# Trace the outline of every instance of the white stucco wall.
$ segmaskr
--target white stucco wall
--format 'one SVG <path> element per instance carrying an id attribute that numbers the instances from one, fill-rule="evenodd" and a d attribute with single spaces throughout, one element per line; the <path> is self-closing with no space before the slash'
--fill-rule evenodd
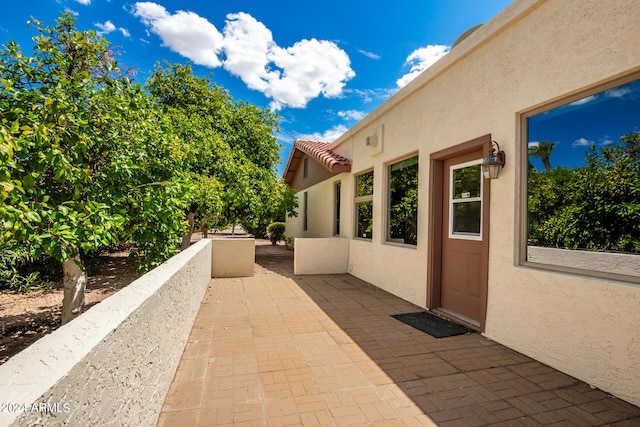
<path id="1" fill-rule="evenodd" d="M 640 38 L 637 24 L 640 20 L 640 3 L 635 0 L 519 0 L 477 31 L 333 144 L 334 151 L 352 160 L 352 175 L 374 168 L 374 232 L 372 241 L 353 240 L 350 245 L 349 262 L 350 273 L 421 306 L 426 304 L 426 281 L 429 166 L 429 154 L 487 134 L 497 141 L 506 154 L 506 165 L 500 177 L 491 184 L 488 303 L 484 335 L 633 403 L 640 404 L 640 287 L 630 283 L 610 281 L 519 266 L 516 254 L 521 237 L 518 233 L 519 177 L 522 166 L 517 163 L 527 143 L 521 137 L 519 115 L 528 111 L 640 71 Z M 384 222 L 386 206 L 385 164 L 414 152 L 420 152 L 419 243 L 415 250 L 384 244 Z M 353 237 L 353 193 L 344 201 L 347 237 Z M 365 145 L 366 137 L 383 126 L 383 147 L 374 151 Z M 318 230 L 319 237 L 327 237 L 323 230 Z"/>

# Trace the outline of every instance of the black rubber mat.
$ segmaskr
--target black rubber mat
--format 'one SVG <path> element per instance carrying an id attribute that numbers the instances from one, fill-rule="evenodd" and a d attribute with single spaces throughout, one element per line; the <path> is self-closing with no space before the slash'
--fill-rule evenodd
<path id="1" fill-rule="evenodd" d="M 429 312 L 424 311 L 422 312 L 409 313 L 393 315 L 391 317 L 437 338 L 449 337 L 473 332 L 465 327 L 445 319 L 439 317 Z"/>

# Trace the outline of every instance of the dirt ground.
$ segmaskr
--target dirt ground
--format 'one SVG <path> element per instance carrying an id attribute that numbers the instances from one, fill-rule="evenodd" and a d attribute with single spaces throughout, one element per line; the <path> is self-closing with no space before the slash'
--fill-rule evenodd
<path id="1" fill-rule="evenodd" d="M 60 322 L 63 293 L 62 287 L 48 290 L 40 290 L 25 294 L 4 290 L 0 290 L 0 364 L 6 362 L 9 358 L 40 338 L 56 329 L 60 326 Z M 128 253 L 119 252 L 102 255 L 96 259 L 97 273 L 89 277 L 85 293 L 85 310 L 98 303 L 135 280 L 140 275 L 135 273 L 133 261 L 128 258 Z"/>
<path id="2" fill-rule="evenodd" d="M 43 336 L 59 328 L 63 295 L 62 287 L 23 294 L 0 289 L 0 365 L 19 352 Z M 129 284 L 139 277 L 134 268 L 134 263 L 125 252 L 103 254 L 96 261 L 97 273 L 89 277 L 85 293 L 85 310 L 98 303 Z M 256 240 L 256 261 L 254 275 L 271 274 L 290 274 L 292 269 L 293 251 L 289 250 L 281 243 L 274 247 L 268 240 Z M 195 235 L 191 242 L 199 240 L 201 236 Z"/>

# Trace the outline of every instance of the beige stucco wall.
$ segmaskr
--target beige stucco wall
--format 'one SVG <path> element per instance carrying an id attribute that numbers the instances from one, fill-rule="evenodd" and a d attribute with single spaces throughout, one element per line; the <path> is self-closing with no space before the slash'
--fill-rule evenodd
<path id="1" fill-rule="evenodd" d="M 375 172 L 374 232 L 372 241 L 353 240 L 350 245 L 349 262 L 350 273 L 419 305 L 425 306 L 427 245 L 429 154 L 490 133 L 506 152 L 506 165 L 499 179 L 491 184 L 489 278 L 488 301 L 485 335 L 497 341 L 636 404 L 640 404 L 640 287 L 629 283 L 609 281 L 518 266 L 516 252 L 521 238 L 518 234 L 519 176 L 522 167 L 517 160 L 526 146 L 520 135 L 519 114 L 597 86 L 640 70 L 640 38 L 637 25 L 640 20 L 640 3 L 635 0 L 523 0 L 515 2 L 493 20 L 486 24 L 334 143 L 333 150 L 353 161 L 353 174 L 373 168 Z M 415 250 L 384 244 L 385 164 L 416 151 L 420 154 L 419 243 Z M 374 151 L 365 145 L 366 137 L 383 127 L 383 149 Z M 344 221 L 353 221 L 353 196 L 351 192 L 350 198 L 342 201 L 349 216 Z M 345 227 L 349 238 L 353 236 L 353 225 Z"/>
<path id="2" fill-rule="evenodd" d="M 250 277 L 254 275 L 255 253 L 255 239 L 251 238 L 211 238 L 212 250 L 211 277 L 222 277 L 226 278 L 241 277 Z"/>
<path id="3" fill-rule="evenodd" d="M 341 226 L 341 235 L 345 236 L 344 232 L 346 227 L 345 219 L 346 219 L 345 203 L 350 203 L 352 193 L 346 190 L 352 178 L 349 174 L 344 173 L 332 177 L 320 183 L 316 184 L 297 193 L 298 202 L 297 217 L 287 217 L 285 221 L 286 225 L 286 236 L 292 238 L 301 237 L 306 238 L 334 236 L 334 223 L 335 183 L 342 182 L 341 195 L 342 199 L 341 210 L 342 225 Z M 304 217 L 304 193 L 308 192 L 307 221 L 307 231 L 304 231 L 303 225 Z"/>
<path id="4" fill-rule="evenodd" d="M 310 238 L 312 239 L 298 238 L 295 239 L 294 266 L 294 274 L 298 275 L 317 274 L 342 274 L 347 273 L 348 265 L 349 239 L 333 237 L 335 238 Z"/>
<path id="5" fill-rule="evenodd" d="M 305 154 L 300 160 L 297 169 L 300 173 L 296 173 L 291 183 L 291 187 L 297 191 L 301 191 L 307 188 L 332 177 L 334 174 L 327 169 L 312 158 Z M 304 162 L 308 157 L 308 174 L 306 178 L 302 172 L 304 169 Z"/>

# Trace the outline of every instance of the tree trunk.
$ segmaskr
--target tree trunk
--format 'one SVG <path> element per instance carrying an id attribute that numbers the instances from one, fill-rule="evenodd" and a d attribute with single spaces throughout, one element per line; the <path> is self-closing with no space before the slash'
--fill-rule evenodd
<path id="1" fill-rule="evenodd" d="M 232 225 L 231 234 L 233 237 L 235 234 L 235 228 L 236 224 L 235 221 Z"/>
<path id="2" fill-rule="evenodd" d="M 189 212 L 187 216 L 187 217 L 189 224 L 189 228 L 187 234 L 183 237 L 181 245 L 181 250 L 185 250 L 189 247 L 191 243 L 191 239 L 194 229 L 194 224 L 195 212 Z"/>
<path id="3" fill-rule="evenodd" d="M 201 231 L 203 234 L 203 238 L 208 238 L 208 228 L 207 224 L 209 220 L 210 220 L 215 216 L 213 215 L 209 215 L 205 217 L 204 217 L 201 222 L 201 228 L 200 226 Z"/>
<path id="4" fill-rule="evenodd" d="M 75 257 L 69 258 L 63 262 L 63 280 L 64 292 L 61 323 L 64 324 L 79 316 L 82 312 L 84 305 L 84 296 L 87 279 L 86 272 L 80 266 L 80 256 L 78 253 Z"/>

